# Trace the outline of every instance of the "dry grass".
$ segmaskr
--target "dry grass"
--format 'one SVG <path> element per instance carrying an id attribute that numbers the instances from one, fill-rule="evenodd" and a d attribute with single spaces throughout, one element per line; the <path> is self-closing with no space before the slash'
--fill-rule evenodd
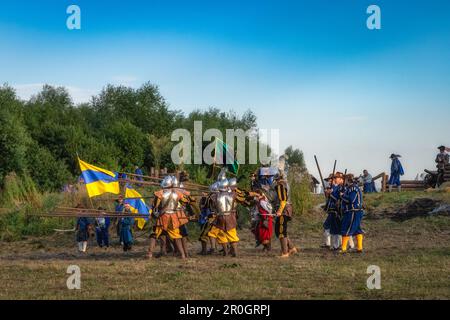
<path id="1" fill-rule="evenodd" d="M 321 241 L 321 224 L 324 216 L 318 212 L 312 212 L 297 219 L 290 228 L 293 239 L 302 250 L 299 254 L 286 260 L 277 259 L 279 245 L 275 240 L 272 255 L 266 256 L 253 246 L 253 239 L 247 230 L 240 230 L 241 242 L 241 256 L 237 258 L 214 256 L 202 257 L 195 254 L 199 249 L 198 242 L 191 243 L 192 257 L 185 262 L 171 256 L 146 262 L 143 258 L 148 239 L 141 239 L 132 252 L 125 254 L 117 246 L 105 251 L 92 246 L 88 254 L 81 256 L 76 252 L 72 234 L 60 234 L 49 237 L 2 244 L 0 248 L 0 299 L 450 299 L 450 218 L 444 216 L 417 218 L 399 223 L 388 219 L 366 220 L 364 226 L 367 233 L 365 244 L 366 251 L 363 255 L 349 254 L 342 256 L 319 248 Z M 73 263 L 81 267 L 82 290 L 68 290 L 66 286 L 66 268 Z M 382 273 L 381 290 L 367 290 L 366 285 L 367 276 L 366 271 L 369 265 L 379 265 Z"/>

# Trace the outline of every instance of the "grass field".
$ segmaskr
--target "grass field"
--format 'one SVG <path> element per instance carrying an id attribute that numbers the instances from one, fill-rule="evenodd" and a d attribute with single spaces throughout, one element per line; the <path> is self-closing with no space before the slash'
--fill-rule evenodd
<path id="1" fill-rule="evenodd" d="M 375 209 L 393 210 L 402 203 L 422 194 L 405 195 L 375 195 L 368 200 L 368 207 L 373 211 L 363 223 L 366 233 L 364 254 L 353 253 L 341 255 L 320 248 L 324 214 L 317 209 L 295 219 L 290 227 L 290 233 L 300 252 L 286 260 L 277 258 L 280 244 L 275 240 L 272 254 L 263 255 L 260 248 L 256 249 L 250 232 L 244 227 L 240 232 L 240 257 L 236 258 L 216 256 L 196 256 L 200 244 L 191 238 L 191 257 L 184 262 L 171 256 L 149 261 L 143 259 L 148 241 L 145 236 L 139 239 L 132 252 L 124 254 L 119 246 L 115 246 L 106 251 L 91 245 L 86 255 L 77 254 L 73 233 L 56 234 L 43 238 L 29 238 L 21 241 L 0 243 L 0 299 L 326 299 L 450 299 L 450 216 L 417 217 L 399 223 L 387 217 L 374 218 Z M 366 272 L 369 265 L 378 265 L 381 269 L 381 290 L 368 290 L 365 282 L 369 276 Z M 81 290 L 67 290 L 67 267 L 74 264 L 81 268 Z M 435 195 L 447 201 L 449 195 Z"/>

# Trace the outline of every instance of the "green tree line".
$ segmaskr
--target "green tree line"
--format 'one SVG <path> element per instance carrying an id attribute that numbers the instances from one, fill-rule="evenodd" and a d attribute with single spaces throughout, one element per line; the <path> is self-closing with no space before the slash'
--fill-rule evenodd
<path id="1" fill-rule="evenodd" d="M 210 128 L 218 128 L 224 135 L 227 128 L 239 128 L 244 130 L 257 129 L 256 117 L 250 110 L 240 116 L 233 112 L 224 112 L 216 108 L 210 108 L 206 110 L 196 110 L 186 115 L 180 111 L 171 109 L 155 85 L 146 83 L 137 89 L 121 86 L 108 85 L 88 103 L 74 105 L 67 88 L 44 85 L 41 91 L 27 100 L 20 99 L 13 88 L 7 85 L 0 86 L 0 189 L 3 184 L 6 176 L 11 173 L 30 176 L 40 191 L 58 191 L 65 183 L 74 182 L 80 174 L 76 157 L 77 153 L 83 160 L 112 170 L 133 172 L 135 165 L 142 167 L 147 173 L 150 167 L 166 167 L 170 170 L 176 169 L 170 158 L 171 146 L 170 135 L 174 129 L 183 128 L 193 132 L 194 121 L 202 121 L 203 130 Z M 187 165 L 182 168 L 188 171 L 193 179 L 206 184 L 209 167 L 205 165 Z M 257 165 L 242 165 L 239 174 L 245 176 L 256 169 Z"/>

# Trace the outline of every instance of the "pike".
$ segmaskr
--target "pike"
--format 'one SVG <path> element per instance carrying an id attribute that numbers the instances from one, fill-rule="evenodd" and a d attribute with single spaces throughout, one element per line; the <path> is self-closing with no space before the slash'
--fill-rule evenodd
<path id="1" fill-rule="evenodd" d="M 124 179 L 121 178 L 120 177 L 119 182 L 126 183 L 142 185 L 149 186 L 160 186 L 160 183 L 156 182 L 148 181 L 141 181 L 129 179 Z M 183 189 L 193 191 L 204 191 L 208 190 L 208 187 L 207 186 L 192 184 L 185 183 L 188 187 L 181 188 L 177 187 L 179 189 Z M 191 185 L 194 187 L 189 187 Z"/>

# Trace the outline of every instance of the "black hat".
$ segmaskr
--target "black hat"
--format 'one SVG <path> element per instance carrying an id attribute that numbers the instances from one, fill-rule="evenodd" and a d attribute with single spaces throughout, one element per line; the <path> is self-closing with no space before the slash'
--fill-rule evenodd
<path id="1" fill-rule="evenodd" d="M 391 160 L 392 158 L 396 158 L 397 156 L 397 158 L 402 156 L 394 154 L 391 154 L 390 156 Z"/>
<path id="2" fill-rule="evenodd" d="M 439 150 L 446 149 L 446 147 L 442 145 L 438 147 Z"/>

